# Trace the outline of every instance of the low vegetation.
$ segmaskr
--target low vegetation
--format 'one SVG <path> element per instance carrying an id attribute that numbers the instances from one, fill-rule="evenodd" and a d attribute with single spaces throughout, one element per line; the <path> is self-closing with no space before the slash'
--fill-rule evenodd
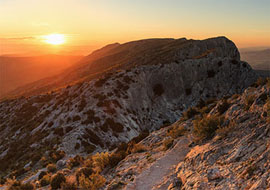
<path id="1" fill-rule="evenodd" d="M 174 142 L 174 139 L 172 138 L 168 138 L 163 141 L 163 146 L 165 151 L 171 148 Z"/>
<path id="2" fill-rule="evenodd" d="M 227 99 L 223 99 L 219 105 L 218 105 L 217 109 L 219 114 L 221 115 L 225 112 L 227 111 L 230 106 L 230 104 Z"/>
<path id="3" fill-rule="evenodd" d="M 64 175 L 65 174 L 58 172 L 60 173 L 58 173 L 53 176 L 52 176 L 50 184 L 51 185 L 51 189 L 54 190 L 61 188 L 62 182 L 63 184 L 66 180 L 66 179 Z"/>
<path id="4" fill-rule="evenodd" d="M 188 108 L 184 113 L 183 111 L 183 115 L 182 120 L 184 121 L 190 119 L 199 113 L 199 112 L 196 107 L 192 107 Z"/>
<path id="5" fill-rule="evenodd" d="M 221 138 L 225 138 L 226 137 L 233 132 L 233 131 L 236 127 L 237 125 L 235 121 L 230 121 L 229 125 L 228 126 L 220 127 L 216 130 L 216 134 L 220 136 Z"/>
<path id="6" fill-rule="evenodd" d="M 202 118 L 198 117 L 193 121 L 194 126 L 193 133 L 193 134 L 196 139 L 196 141 L 200 141 L 205 140 L 212 138 L 215 134 L 216 131 L 223 122 L 224 120 L 224 118 L 220 116 L 215 116 L 217 115 L 210 116 L 204 115 Z"/>
<path id="7" fill-rule="evenodd" d="M 255 95 L 250 95 L 246 97 L 244 101 L 244 110 L 247 110 L 245 111 L 249 110 L 249 109 L 255 100 Z"/>
<path id="8" fill-rule="evenodd" d="M 267 117 L 267 122 L 270 123 L 270 97 L 268 97 L 266 105 Z"/>
<path id="9" fill-rule="evenodd" d="M 175 126 L 167 130 L 167 136 L 169 136 L 173 138 L 174 139 L 178 138 L 179 137 L 184 135 L 187 131 L 187 130 L 184 126 L 180 125 L 176 125 L 178 126 Z"/>

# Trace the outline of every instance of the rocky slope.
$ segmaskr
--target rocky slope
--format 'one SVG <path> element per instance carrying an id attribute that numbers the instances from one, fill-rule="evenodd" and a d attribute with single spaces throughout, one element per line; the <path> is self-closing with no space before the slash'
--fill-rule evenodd
<path id="1" fill-rule="evenodd" d="M 233 43 L 223 37 L 199 41 L 182 39 L 176 40 L 169 39 L 163 40 L 144 40 L 121 45 L 117 44 L 107 47 L 101 51 L 106 51 L 106 57 L 98 58 L 86 58 L 96 60 L 90 63 L 84 62 L 69 76 L 73 80 L 90 76 L 89 71 L 97 78 L 62 88 L 47 94 L 9 100 L 4 101 L 0 103 L 0 161 L 5 164 L 0 166 L 1 174 L 5 175 L 16 168 L 15 176 L 20 176 L 18 170 L 22 168 L 40 168 L 40 158 L 56 150 L 56 158 L 63 150 L 68 157 L 78 154 L 85 155 L 97 151 L 112 150 L 121 142 L 127 142 L 140 134 L 143 130 L 153 131 L 176 121 L 186 109 L 205 100 L 213 98 L 219 98 L 241 92 L 256 80 L 257 76 L 247 63 L 240 61 L 239 52 Z M 95 56 L 99 57 L 101 53 L 97 52 Z M 63 75 L 61 80 L 69 75 Z M 94 70 L 96 63 L 98 69 Z"/>
<path id="2" fill-rule="evenodd" d="M 270 79 L 267 85 L 262 85 L 246 89 L 244 93 L 240 95 L 235 95 L 204 106 L 203 110 L 200 106 L 194 107 L 198 112 L 189 118 L 180 118 L 177 122 L 170 126 L 152 133 L 146 138 L 139 143 L 145 147 L 144 152 L 131 154 L 121 161 L 116 168 L 110 184 L 107 188 L 111 189 L 122 183 L 121 189 L 221 189 L 270 189 L 269 156 L 270 103 Z M 213 127 L 213 122 L 205 122 L 215 118 L 223 118 L 221 123 L 217 124 L 212 132 L 208 127 Z M 211 136 L 198 140 L 198 136 L 203 133 L 211 134 Z M 196 133 L 196 126 L 200 122 L 199 126 L 203 129 L 200 134 Z M 168 138 L 172 140 L 169 149 L 165 145 Z"/>

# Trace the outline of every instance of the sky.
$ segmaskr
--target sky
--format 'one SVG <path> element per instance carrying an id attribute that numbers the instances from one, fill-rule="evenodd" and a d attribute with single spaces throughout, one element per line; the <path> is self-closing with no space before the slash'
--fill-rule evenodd
<path id="1" fill-rule="evenodd" d="M 203 39 L 218 36 L 225 36 L 234 41 L 239 48 L 256 47 L 270 47 L 270 0 L 0 0 L 0 54 L 48 54 L 52 53 L 59 54 L 88 54 L 93 50 L 101 47 L 107 44 L 117 42 L 123 43 L 129 41 L 148 38 L 180 38 L 185 37 L 189 39 Z M 44 42 L 43 36 L 50 34 L 61 34 L 65 35 L 66 42 L 61 45 L 53 45 Z"/>

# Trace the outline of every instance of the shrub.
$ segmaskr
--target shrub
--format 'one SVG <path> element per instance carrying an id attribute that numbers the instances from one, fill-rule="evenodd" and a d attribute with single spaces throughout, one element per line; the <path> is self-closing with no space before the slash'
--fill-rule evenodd
<path id="1" fill-rule="evenodd" d="M 120 123 L 116 122 L 112 119 L 111 118 L 107 118 L 103 126 L 107 127 L 105 128 L 109 127 L 113 130 L 112 131 L 120 133 L 121 131 L 122 133 L 124 128 L 123 125 Z"/>
<path id="2" fill-rule="evenodd" d="M 108 186 L 108 190 L 115 190 L 124 189 L 124 186 L 128 184 L 127 183 L 120 181 L 115 181 Z"/>
<path id="3" fill-rule="evenodd" d="M 34 190 L 35 189 L 34 185 L 28 182 L 29 183 L 22 184 L 21 186 L 21 190 Z"/>
<path id="4" fill-rule="evenodd" d="M 130 140 L 136 143 L 140 143 L 139 142 L 144 139 L 149 135 L 149 131 L 147 130 L 145 130 L 141 132 L 138 136 L 133 138 L 134 139 Z"/>
<path id="5" fill-rule="evenodd" d="M 200 141 L 206 139 L 212 138 L 214 136 L 215 132 L 218 128 L 223 122 L 224 118 L 223 117 L 211 116 L 207 117 L 205 116 L 202 118 L 198 118 L 193 121 L 194 128 L 193 131 L 193 135 L 197 138 L 196 140 Z"/>
<path id="6" fill-rule="evenodd" d="M 175 126 L 172 128 L 167 130 L 167 136 L 169 136 L 175 139 L 176 138 L 177 138 L 184 135 L 187 131 L 184 126 Z"/>
<path id="7" fill-rule="evenodd" d="M 207 77 L 209 78 L 213 78 L 215 75 L 216 74 L 214 70 L 208 70 L 207 73 Z"/>
<path id="8" fill-rule="evenodd" d="M 244 108 L 246 111 L 249 110 L 250 106 L 252 105 L 255 100 L 255 95 L 250 95 L 246 97 L 244 101 Z"/>
<path id="9" fill-rule="evenodd" d="M 256 82 L 255 85 L 256 87 L 265 85 L 268 81 L 268 79 L 266 78 L 259 77 Z"/>
<path id="10" fill-rule="evenodd" d="M 187 88 L 185 89 L 185 93 L 187 96 L 191 95 L 192 91 L 192 89 L 191 88 Z"/>
<path id="11" fill-rule="evenodd" d="M 80 104 L 78 106 L 78 110 L 79 112 L 83 111 L 86 105 L 87 105 L 86 101 L 84 97 L 82 97 L 81 100 Z"/>
<path id="12" fill-rule="evenodd" d="M 75 122 L 81 119 L 82 118 L 78 115 L 77 115 L 73 117 L 73 122 Z"/>
<path id="13" fill-rule="evenodd" d="M 270 78 L 267 78 L 267 83 L 266 85 L 269 89 L 270 87 Z"/>
<path id="14" fill-rule="evenodd" d="M 45 171 L 41 171 L 38 177 L 39 180 L 43 178 L 43 176 L 47 175 L 47 172 Z"/>
<path id="15" fill-rule="evenodd" d="M 191 107 L 187 109 L 188 110 L 184 112 L 183 115 L 183 120 L 187 120 L 193 117 L 199 113 L 196 108 Z"/>
<path id="16" fill-rule="evenodd" d="M 146 147 L 144 145 L 140 144 L 134 144 L 131 149 L 130 152 L 133 153 L 141 153 L 146 151 Z"/>
<path id="17" fill-rule="evenodd" d="M 78 190 L 78 188 L 76 184 L 77 183 L 65 182 L 61 184 L 63 185 L 60 187 L 62 187 L 61 190 Z"/>
<path id="18" fill-rule="evenodd" d="M 266 104 L 267 118 L 267 122 L 270 123 L 270 98 L 268 97 Z"/>
<path id="19" fill-rule="evenodd" d="M 156 96 L 161 96 L 164 92 L 164 90 L 162 84 L 155 84 L 153 87 L 153 91 Z"/>
<path id="20" fill-rule="evenodd" d="M 21 182 L 16 180 L 15 178 L 11 179 L 7 179 L 7 182 L 8 190 L 21 190 L 20 186 L 21 188 Z"/>
<path id="21" fill-rule="evenodd" d="M 47 168 L 48 172 L 49 172 L 53 173 L 57 171 L 55 164 L 48 164 L 46 168 Z"/>
<path id="22" fill-rule="evenodd" d="M 83 189 L 88 189 L 95 190 L 100 188 L 103 187 L 106 181 L 104 177 L 97 173 L 94 174 L 93 174 L 88 178 L 87 178 L 83 175 L 80 176 L 79 181 L 79 187 Z"/>
<path id="23" fill-rule="evenodd" d="M 66 181 L 62 183 L 61 188 L 63 190 L 78 190 L 77 183 L 76 185 L 76 180 L 75 176 L 68 176 L 66 179 Z"/>
<path id="24" fill-rule="evenodd" d="M 2 185 L 6 183 L 6 179 L 2 177 L 0 179 L 0 185 Z"/>
<path id="25" fill-rule="evenodd" d="M 43 187 L 49 185 L 50 183 L 51 178 L 50 175 L 46 174 L 48 175 L 43 176 L 41 180 L 40 181 L 40 185 Z"/>
<path id="26" fill-rule="evenodd" d="M 229 133 L 233 132 L 234 128 L 235 130 L 236 124 L 234 121 L 230 121 L 229 125 L 225 127 L 220 127 L 216 130 L 216 134 L 217 134 L 223 138 L 229 135 Z"/>
<path id="27" fill-rule="evenodd" d="M 61 159 L 65 156 L 65 152 L 62 150 L 57 151 L 53 150 L 54 151 L 51 151 L 49 155 L 50 155 L 50 159 L 54 162 L 56 162 Z"/>
<path id="28" fill-rule="evenodd" d="M 72 169 L 73 168 L 79 166 L 80 166 L 81 163 L 83 163 L 83 158 L 81 156 L 77 155 L 74 157 L 69 159 L 68 164 L 67 163 L 68 168 Z"/>
<path id="29" fill-rule="evenodd" d="M 125 158 L 127 154 L 125 153 L 127 152 L 120 150 L 122 151 L 118 151 L 111 154 L 109 159 L 109 163 L 111 167 L 115 167 L 119 162 Z"/>
<path id="30" fill-rule="evenodd" d="M 227 100 L 228 99 L 223 99 L 221 103 L 222 104 L 219 104 L 217 108 L 218 112 L 220 115 L 227 111 L 229 109 L 230 105 Z"/>
<path id="31" fill-rule="evenodd" d="M 82 175 L 86 176 L 84 177 L 89 177 L 93 172 L 92 166 L 93 168 L 92 164 L 90 167 L 85 167 L 81 168 L 76 171 L 76 178 L 79 183 L 79 177 Z"/>
<path id="32" fill-rule="evenodd" d="M 173 138 L 168 138 L 164 140 L 163 143 L 164 150 L 167 150 L 172 147 L 174 140 Z"/>
<path id="33" fill-rule="evenodd" d="M 99 137 L 100 136 L 98 136 L 90 129 L 86 128 L 85 131 L 86 129 L 84 136 L 83 134 L 83 138 L 88 139 L 89 139 L 89 140 L 91 143 L 101 145 L 99 146 L 104 147 L 104 145 L 102 141 Z"/>
<path id="34" fill-rule="evenodd" d="M 52 190 L 58 189 L 61 188 L 62 182 L 63 184 L 66 180 L 65 176 L 63 175 L 65 174 L 59 173 L 56 174 L 52 177 L 50 185 L 51 185 Z"/>
<path id="35" fill-rule="evenodd" d="M 94 169 L 97 172 L 101 172 L 109 163 L 109 153 L 107 152 L 101 152 L 103 153 L 98 153 L 92 156 L 93 163 Z"/>
<path id="36" fill-rule="evenodd" d="M 199 111 L 202 115 L 205 114 L 209 113 L 213 108 L 215 106 L 204 106 L 204 107 L 199 110 Z"/>
<path id="37" fill-rule="evenodd" d="M 62 127 L 58 127 L 54 129 L 54 134 L 59 136 L 63 136 L 64 135 L 64 131 Z"/>

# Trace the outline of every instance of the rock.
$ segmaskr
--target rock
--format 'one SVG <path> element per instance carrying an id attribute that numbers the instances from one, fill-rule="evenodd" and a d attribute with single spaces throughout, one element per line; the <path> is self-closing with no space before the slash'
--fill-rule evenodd
<path id="1" fill-rule="evenodd" d="M 208 170 L 207 173 L 207 177 L 209 181 L 216 180 L 222 178 L 222 176 L 219 169 L 217 168 L 212 168 Z"/>
<path id="2" fill-rule="evenodd" d="M 172 181 L 174 182 L 169 185 L 168 190 L 175 190 L 180 189 L 182 185 L 182 181 L 178 178 L 176 178 Z"/>
<path id="3" fill-rule="evenodd" d="M 249 190 L 262 190 L 266 189 L 266 177 L 262 177 L 262 178 L 258 180 L 253 184 Z"/>
<path id="4" fill-rule="evenodd" d="M 58 160 L 56 164 L 56 165 L 58 169 L 62 168 L 66 166 L 66 161 L 64 160 Z"/>

